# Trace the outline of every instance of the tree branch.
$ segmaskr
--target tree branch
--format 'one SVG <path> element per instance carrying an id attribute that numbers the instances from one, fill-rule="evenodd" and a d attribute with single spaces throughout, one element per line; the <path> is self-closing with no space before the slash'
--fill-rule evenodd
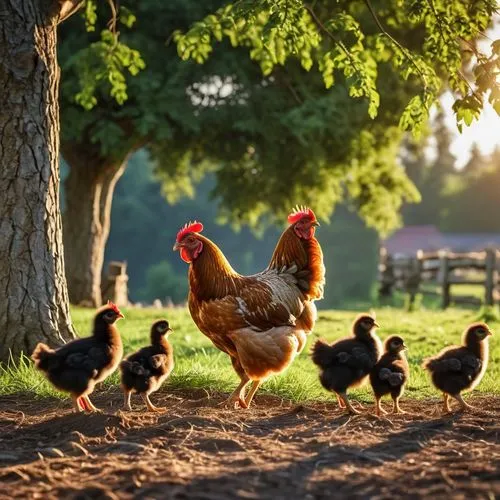
<path id="1" fill-rule="evenodd" d="M 371 4 L 370 0 L 365 0 L 365 3 L 377 26 L 382 34 L 388 38 L 402 53 L 412 64 L 420 75 L 423 81 L 425 87 L 427 87 L 427 79 L 425 75 L 422 71 L 417 63 L 412 56 L 408 49 L 407 49 L 396 40 L 393 36 L 388 33 L 381 23 L 376 13 Z"/>
<path id="2" fill-rule="evenodd" d="M 359 71 L 350 53 L 342 41 L 336 38 L 324 25 L 318 17 L 311 6 L 306 4 L 304 7 L 311 16 L 313 21 L 319 29 L 325 33 L 327 37 L 331 39 L 334 43 L 341 47 L 341 48 L 348 58 L 353 65 L 354 68 L 359 72 Z"/>
<path id="3" fill-rule="evenodd" d="M 85 0 L 58 0 L 59 8 L 58 23 L 62 22 L 72 15 L 83 6 Z"/>

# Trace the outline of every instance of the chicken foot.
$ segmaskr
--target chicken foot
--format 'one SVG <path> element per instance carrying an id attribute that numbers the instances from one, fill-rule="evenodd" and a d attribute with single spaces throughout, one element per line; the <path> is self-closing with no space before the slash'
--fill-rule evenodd
<path id="1" fill-rule="evenodd" d="M 452 397 L 458 401 L 460 403 L 462 412 L 463 411 L 465 411 L 469 409 L 474 409 L 474 407 L 466 402 L 462 397 L 460 393 L 456 395 L 452 395 Z"/>
<path id="2" fill-rule="evenodd" d="M 101 413 L 101 410 L 94 406 L 87 395 L 83 396 L 79 396 L 81 397 L 78 399 L 79 403 L 85 411 L 97 413 Z"/>
<path id="3" fill-rule="evenodd" d="M 248 405 L 244 397 L 244 390 L 249 382 L 249 377 L 245 374 L 241 378 L 240 384 L 238 386 L 229 397 L 229 398 L 221 403 L 220 402 L 220 406 L 224 406 L 235 409 L 237 408 L 237 403 L 242 408 L 248 408 Z"/>
<path id="4" fill-rule="evenodd" d="M 360 414 L 361 412 L 355 409 L 352 405 L 347 396 L 345 392 L 341 393 L 338 393 L 338 395 L 342 400 L 344 403 L 349 413 L 354 414 Z"/>
<path id="5" fill-rule="evenodd" d="M 162 412 L 166 411 L 166 408 L 161 407 L 157 407 L 153 405 L 149 398 L 149 396 L 146 392 L 146 394 L 141 394 L 141 396 L 146 405 L 148 409 L 148 411 L 155 412 Z"/>

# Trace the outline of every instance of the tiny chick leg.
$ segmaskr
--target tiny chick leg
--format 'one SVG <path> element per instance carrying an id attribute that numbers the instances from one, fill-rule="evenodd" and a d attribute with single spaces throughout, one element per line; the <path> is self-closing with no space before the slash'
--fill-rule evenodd
<path id="1" fill-rule="evenodd" d="M 131 391 L 124 391 L 124 402 L 123 409 L 127 411 L 132 411 L 131 402 Z"/>
<path id="2" fill-rule="evenodd" d="M 72 395 L 71 398 L 73 402 L 73 406 L 76 413 L 80 413 L 80 412 L 84 411 L 84 409 L 81 405 L 80 400 L 77 396 Z"/>
<path id="3" fill-rule="evenodd" d="M 91 412 L 102 412 L 98 408 L 94 406 L 92 402 L 90 400 L 88 395 L 84 396 L 83 395 L 81 399 L 85 401 L 86 405 L 86 409 Z"/>
<path id="4" fill-rule="evenodd" d="M 376 415 L 379 416 L 382 414 L 387 414 L 387 412 L 381 405 L 381 400 L 380 398 L 376 398 L 375 401 L 376 411 Z"/>
<path id="5" fill-rule="evenodd" d="M 141 394 L 141 396 L 147 407 L 149 411 L 154 412 L 162 412 L 166 410 L 167 409 L 163 408 L 157 407 L 153 405 L 149 398 L 149 396 L 146 392 L 145 394 Z"/>
<path id="6" fill-rule="evenodd" d="M 342 399 L 349 413 L 354 414 L 358 414 L 362 413 L 360 412 L 353 407 L 348 398 L 345 392 L 341 393 L 339 393 L 340 398 Z"/>
<path id="7" fill-rule="evenodd" d="M 461 410 L 464 411 L 468 409 L 473 409 L 474 407 L 463 400 L 463 399 L 460 393 L 456 395 L 451 396 L 453 397 L 459 402 L 461 406 Z"/>
<path id="8" fill-rule="evenodd" d="M 338 395 L 340 394 L 336 394 L 338 403 L 340 409 L 345 409 L 346 407 L 344 402 L 340 396 Z"/>
<path id="9" fill-rule="evenodd" d="M 394 398 L 393 401 L 393 413 L 397 413 L 402 414 L 406 412 L 402 410 L 399 405 L 399 398 Z"/>
<path id="10" fill-rule="evenodd" d="M 248 394 L 247 395 L 245 399 L 245 404 L 246 402 L 247 407 L 249 407 L 254 396 L 261 384 L 261 380 L 254 380 Z"/>
<path id="11" fill-rule="evenodd" d="M 443 393 L 443 412 L 446 413 L 450 413 L 451 411 L 451 409 L 449 403 L 449 395 L 445 393 Z"/>

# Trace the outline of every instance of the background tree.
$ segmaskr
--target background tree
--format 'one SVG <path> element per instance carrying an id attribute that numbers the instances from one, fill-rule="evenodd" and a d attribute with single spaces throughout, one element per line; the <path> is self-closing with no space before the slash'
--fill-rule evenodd
<path id="1" fill-rule="evenodd" d="M 0 17 L 2 21 L 0 31 L 0 82 L 2 90 L 0 129 L 2 138 L 0 152 L 0 184 L 3 199 L 0 208 L 0 334 L 0 361 L 7 361 L 11 355 L 16 359 L 22 351 L 30 353 L 38 341 L 59 344 L 73 337 L 74 331 L 71 323 L 64 266 L 62 227 L 59 205 L 59 70 L 56 59 L 57 27 L 83 4 L 78 0 L 8 0 L 0 4 Z M 100 45 L 110 53 L 123 47 L 108 30 L 109 37 Z M 116 63 L 113 74 L 121 74 L 124 65 Z"/>
<path id="2" fill-rule="evenodd" d="M 105 245 L 109 233 L 111 203 L 116 182 L 123 173 L 128 156 L 143 145 L 152 153 L 168 199 L 173 202 L 185 194 L 193 195 L 195 183 L 208 171 L 217 171 L 213 194 L 220 200 L 225 219 L 235 223 L 250 222 L 255 227 L 270 223 L 259 216 L 269 213 L 269 205 L 255 206 L 256 197 L 240 184 L 250 182 L 273 201 L 272 208 L 280 211 L 275 220 L 284 221 L 285 212 L 298 200 L 310 201 L 324 217 L 328 217 L 347 189 L 371 224 L 386 230 L 398 223 L 397 210 L 402 199 L 416 200 L 416 192 L 391 161 L 400 135 L 395 128 L 412 86 L 400 81 L 388 66 L 381 69 L 387 80 L 383 87 L 384 110 L 375 123 L 368 116 L 365 103 L 353 101 L 342 86 L 327 90 L 318 74 L 308 73 L 294 61 L 264 78 L 258 65 L 246 57 L 246 48 L 232 48 L 228 41 L 205 66 L 179 60 L 173 43 L 165 45 L 167 36 L 177 29 L 187 29 L 191 23 L 222 4 L 221 0 L 199 3 L 178 0 L 159 6 L 154 0 L 128 5 L 136 15 L 129 14 L 126 1 L 121 3 L 125 23 L 132 28 L 122 30 L 122 39 L 141 54 L 136 66 L 146 68 L 127 80 L 127 99 L 121 106 L 110 93 L 107 82 L 99 77 L 101 69 L 92 70 L 95 53 L 101 50 L 96 31 L 84 32 L 82 19 L 76 16 L 63 27 L 60 55 L 63 76 L 62 95 L 62 153 L 70 168 L 65 184 L 64 234 L 66 251 L 66 268 L 71 302 L 98 305 L 101 301 L 100 285 Z M 380 203 L 383 197 L 394 209 L 373 215 L 375 203 Z M 389 153 L 381 169 L 373 169 L 376 155 Z M 377 200 L 369 186 L 372 179 L 378 184 Z M 350 183 L 342 183 L 347 173 L 356 171 Z M 283 176 L 289 180 L 288 189 L 284 189 Z M 356 168 L 361 158 L 364 166 Z M 102 13 L 97 19 L 106 20 Z"/>

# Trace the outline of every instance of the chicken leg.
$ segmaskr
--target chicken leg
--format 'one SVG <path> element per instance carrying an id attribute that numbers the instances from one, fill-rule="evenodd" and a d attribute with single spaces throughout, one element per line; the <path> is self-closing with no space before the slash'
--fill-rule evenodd
<path id="1" fill-rule="evenodd" d="M 237 408 L 237 403 L 242 408 L 247 408 L 248 406 L 245 400 L 244 395 L 244 390 L 248 383 L 249 383 L 249 379 L 247 374 L 240 375 L 241 379 L 240 383 L 227 400 L 223 401 L 220 405 L 235 409 Z"/>
<path id="2" fill-rule="evenodd" d="M 153 405 L 149 398 L 149 396 L 146 392 L 146 394 L 141 394 L 141 396 L 146 405 L 148 409 L 148 411 L 155 412 L 162 412 L 166 411 L 166 408 L 161 407 L 157 407 Z"/>
<path id="3" fill-rule="evenodd" d="M 450 413 L 451 411 L 451 409 L 449 403 L 449 395 L 445 393 L 443 393 L 443 412 L 446 413 Z"/>
<path id="4" fill-rule="evenodd" d="M 245 404 L 246 402 L 247 407 L 249 407 L 254 396 L 256 392 L 260 386 L 262 382 L 259 380 L 254 380 L 248 394 L 247 395 L 245 399 Z"/>
<path id="5" fill-rule="evenodd" d="M 380 398 L 376 398 L 375 405 L 376 411 L 376 415 L 379 416 L 382 414 L 387 414 L 387 411 L 381 406 L 381 402 Z"/>
<path id="6" fill-rule="evenodd" d="M 407 413 L 401 409 L 399 405 L 399 398 L 395 398 L 393 401 L 393 413 L 402 414 Z"/>
<path id="7" fill-rule="evenodd" d="M 344 393 L 340 393 L 338 394 L 344 403 L 349 413 L 354 414 L 360 414 L 361 412 L 355 409 L 352 405 L 347 396 L 345 392 Z"/>
<path id="8" fill-rule="evenodd" d="M 463 411 L 465 411 L 469 409 L 474 409 L 474 407 L 463 400 L 463 399 L 460 393 L 456 395 L 451 396 L 455 399 L 460 403 L 462 412 Z"/>
<path id="9" fill-rule="evenodd" d="M 94 406 L 87 395 L 80 397 L 80 402 L 86 411 L 97 413 L 101 413 L 101 410 Z"/>
<path id="10" fill-rule="evenodd" d="M 124 392 L 124 402 L 123 409 L 126 411 L 132 411 L 131 402 L 131 391 L 128 391 Z"/>
<path id="11" fill-rule="evenodd" d="M 84 409 L 81 404 L 80 400 L 81 399 L 77 397 L 72 395 L 71 398 L 73 402 L 73 406 L 76 413 L 80 413 L 80 412 L 84 411 Z"/>

